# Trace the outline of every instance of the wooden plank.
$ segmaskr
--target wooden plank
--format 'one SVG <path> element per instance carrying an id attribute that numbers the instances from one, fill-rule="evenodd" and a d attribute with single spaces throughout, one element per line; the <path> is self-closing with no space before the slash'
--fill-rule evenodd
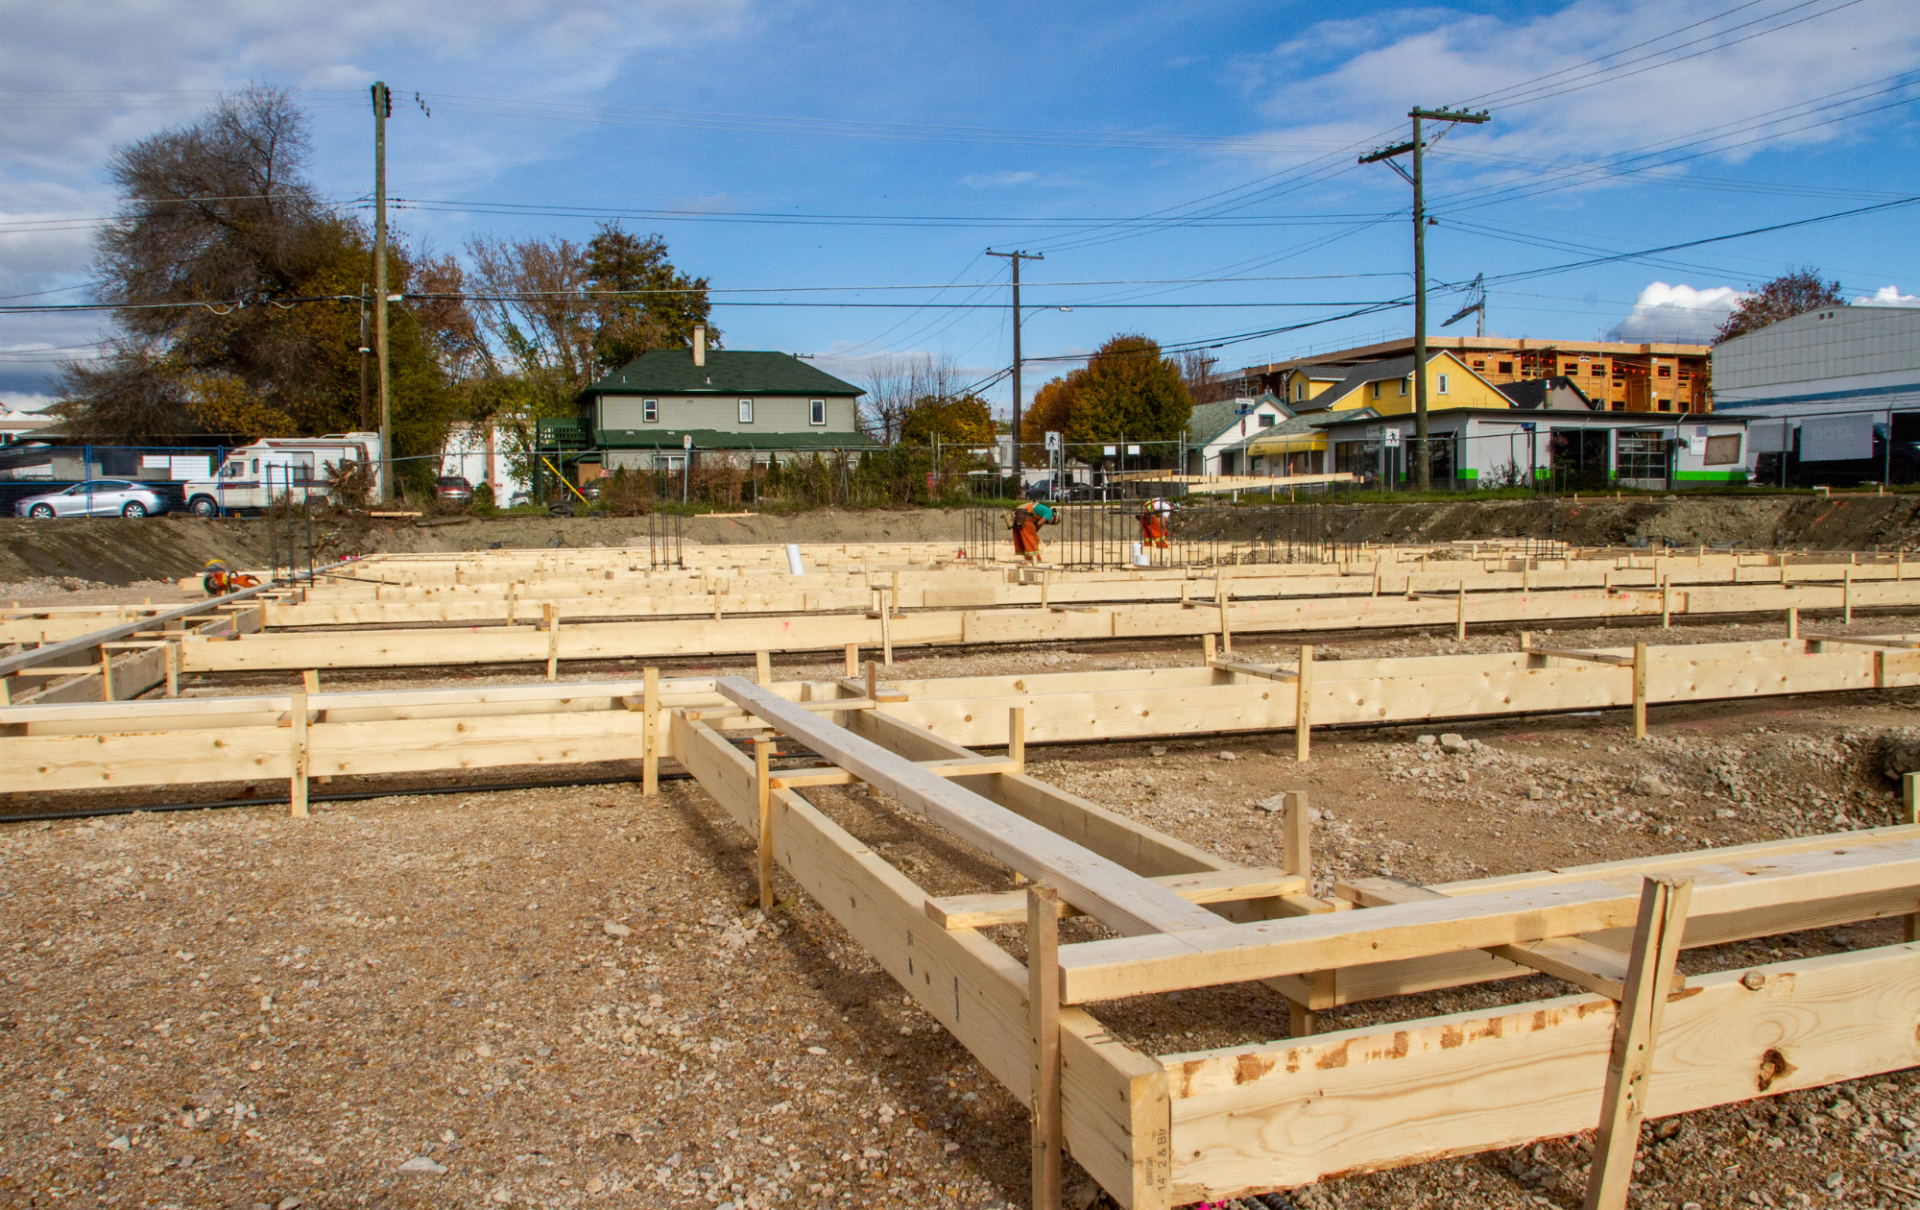
<path id="1" fill-rule="evenodd" d="M 1174 1108 L 1175 1203 L 1232 1196 L 1578 1133 L 1596 1126 L 1615 1017 L 1613 1001 L 1585 995 L 1321 1035 L 1304 1043 L 1275 1043 L 1166 1057 Z M 1669 1002 L 1654 1052 L 1645 1115 L 1656 1118 L 1920 1065 L 1913 1023 L 1920 1014 L 1920 947 L 1894 946 L 1697 976 L 1689 993 Z"/>
<path id="2" fill-rule="evenodd" d="M 1151 880 L 1195 904 L 1225 903 L 1303 893 L 1309 889 L 1306 879 L 1278 868 L 1232 868 L 1218 871 L 1159 876 Z M 979 928 L 1018 923 L 1025 918 L 1026 906 L 1024 895 L 1019 890 L 930 898 L 925 903 L 926 916 L 946 929 Z M 1081 914 L 1069 904 L 1060 903 L 1062 917 Z"/>
<path id="3" fill-rule="evenodd" d="M 716 683 L 721 694 L 906 806 L 1037 882 L 1055 887 L 1076 907 L 1122 933 L 1137 934 L 1203 927 L 1218 918 L 1123 868 L 855 734 L 822 719 L 742 679 L 729 677 Z"/>
<path id="4" fill-rule="evenodd" d="M 1632 943 L 1630 970 L 1616 1016 L 1601 1111 L 1585 1200 L 1585 1210 L 1625 1210 L 1654 1055 L 1687 915 L 1692 883 L 1686 880 L 1659 877 L 1646 880 Z"/>
<path id="5" fill-rule="evenodd" d="M 1078 1008 L 1062 1007 L 1059 1014 L 1064 1129 L 1070 1153 L 1120 1206 L 1133 1210 L 1171 1210 L 1171 1108 L 1166 1067 L 1112 1037 L 1091 1015 Z"/>

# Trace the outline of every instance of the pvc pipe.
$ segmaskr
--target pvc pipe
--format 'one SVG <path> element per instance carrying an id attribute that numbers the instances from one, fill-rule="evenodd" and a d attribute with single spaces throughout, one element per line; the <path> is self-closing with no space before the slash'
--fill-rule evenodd
<path id="1" fill-rule="evenodd" d="M 798 544 L 788 544 L 786 548 L 787 557 L 790 574 L 797 576 L 804 576 L 804 567 L 800 548 Z"/>

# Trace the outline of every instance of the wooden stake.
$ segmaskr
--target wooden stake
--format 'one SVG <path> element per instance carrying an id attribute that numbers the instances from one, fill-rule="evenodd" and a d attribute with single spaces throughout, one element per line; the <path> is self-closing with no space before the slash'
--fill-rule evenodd
<path id="1" fill-rule="evenodd" d="M 1456 621 L 1456 641 L 1463 641 L 1466 637 L 1466 588 L 1464 579 L 1458 582 Z"/>
<path id="2" fill-rule="evenodd" d="M 1652 877 L 1645 879 L 1631 949 L 1624 999 L 1619 1003 L 1603 1099 L 1584 1205 L 1585 1210 L 1625 1210 L 1641 1122 L 1645 1112 L 1647 1087 L 1661 1023 L 1685 927 L 1693 880 Z"/>
<path id="3" fill-rule="evenodd" d="M 1635 643 L 1632 679 L 1634 739 L 1645 739 L 1647 735 L 1646 715 L 1647 703 L 1647 672 L 1648 648 L 1646 643 Z"/>
<path id="4" fill-rule="evenodd" d="M 1850 623 L 1852 619 L 1852 601 L 1851 597 L 1852 565 L 1843 569 L 1843 623 Z"/>
<path id="5" fill-rule="evenodd" d="M 869 660 L 866 665 L 866 696 L 869 701 L 878 702 L 879 675 L 877 662 Z"/>
<path id="6" fill-rule="evenodd" d="M 1283 839 L 1281 866 L 1286 872 L 1309 880 L 1309 893 L 1311 893 L 1311 848 L 1310 815 L 1307 792 L 1295 791 L 1284 794 Z"/>
<path id="7" fill-rule="evenodd" d="M 310 695 L 317 695 L 319 691 L 319 677 L 318 670 L 303 670 L 302 681 L 304 690 Z"/>
<path id="8" fill-rule="evenodd" d="M 554 603 L 545 603 L 543 607 L 543 622 L 548 635 L 548 649 L 546 679 L 554 682 L 557 678 L 559 618 Z"/>
<path id="9" fill-rule="evenodd" d="M 1210 667 L 1217 654 L 1217 636 L 1211 633 L 1202 634 L 1203 661 Z"/>
<path id="10" fill-rule="evenodd" d="M 855 643 L 848 643 L 845 647 L 845 677 L 852 678 L 858 676 L 860 672 L 859 657 L 859 645 Z"/>
<path id="11" fill-rule="evenodd" d="M 308 774 L 307 697 L 305 691 L 295 691 L 292 695 L 290 714 L 291 745 L 290 816 L 294 818 L 308 818 Z"/>
<path id="12" fill-rule="evenodd" d="M 1663 629 L 1671 629 L 1671 581 L 1670 576 L 1663 576 L 1661 583 L 1662 599 L 1661 604 L 1661 623 Z"/>
<path id="13" fill-rule="evenodd" d="M 658 792 L 658 771 L 659 671 L 657 667 L 645 667 L 643 673 L 643 795 L 651 797 Z"/>
<path id="14" fill-rule="evenodd" d="M 1532 641 L 1533 637 L 1532 632 L 1524 631 L 1519 633 L 1519 650 L 1523 652 L 1531 651 L 1532 646 Z"/>
<path id="15" fill-rule="evenodd" d="M 171 698 L 178 696 L 178 683 L 181 653 L 179 642 L 167 642 L 165 649 L 165 675 L 166 679 L 165 696 Z M 0 698 L 0 704 L 4 704 L 4 700 Z"/>
<path id="16" fill-rule="evenodd" d="M 881 603 L 880 617 L 881 623 L 882 657 L 886 666 L 892 667 L 894 663 L 890 623 L 891 611 L 891 603 L 883 592 Z"/>
<path id="17" fill-rule="evenodd" d="M 1027 962 L 1029 1003 L 1028 1007 L 1032 1085 L 1032 1205 L 1035 1210 L 1060 1210 L 1062 1205 L 1063 1135 L 1059 1023 L 1060 987 L 1058 960 L 1058 893 L 1050 886 L 1035 884 L 1028 886 Z"/>
<path id="18" fill-rule="evenodd" d="M 103 644 L 100 649 L 101 657 L 100 661 L 101 665 L 102 691 L 104 701 L 111 702 L 115 700 L 109 649 Z"/>
<path id="19" fill-rule="evenodd" d="M 1216 590 L 1221 638 L 1221 649 L 1225 652 L 1232 652 L 1232 639 L 1230 609 L 1230 586 L 1223 577 L 1216 577 Z"/>
<path id="20" fill-rule="evenodd" d="M 1798 612 L 1797 607 L 1788 607 L 1787 612 L 1787 639 L 1798 639 Z"/>
<path id="21" fill-rule="evenodd" d="M 764 687 L 772 684 L 772 678 L 769 652 L 764 650 L 755 652 L 756 666 L 756 682 Z"/>
<path id="22" fill-rule="evenodd" d="M 1908 772 L 1902 775 L 1902 822 L 1909 825 L 1920 824 L 1920 774 Z M 1920 940 L 1920 914 L 1909 914 L 1903 918 L 1903 942 L 1910 943 Z"/>
<path id="23" fill-rule="evenodd" d="M 759 740 L 754 743 L 755 785 L 757 797 L 759 837 L 757 854 L 760 907 L 763 913 L 770 912 L 774 906 L 773 883 L 774 854 L 772 828 L 772 796 L 769 764 L 774 746 L 773 740 Z"/>
<path id="24" fill-rule="evenodd" d="M 1025 707 L 1011 707 L 1009 711 L 1008 759 L 1016 763 L 1019 772 L 1024 772 L 1025 740 Z"/>
<path id="25" fill-rule="evenodd" d="M 1313 650 L 1312 645 L 1302 645 L 1298 651 L 1298 662 L 1296 682 L 1296 760 L 1303 763 L 1309 760 L 1311 722 L 1311 701 Z"/>

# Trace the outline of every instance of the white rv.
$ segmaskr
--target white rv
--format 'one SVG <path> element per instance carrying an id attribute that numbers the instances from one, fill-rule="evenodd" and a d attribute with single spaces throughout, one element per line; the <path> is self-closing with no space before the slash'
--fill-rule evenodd
<path id="1" fill-rule="evenodd" d="M 231 450 L 213 478 L 184 482 L 183 492 L 188 510 L 196 516 L 213 517 L 229 512 L 266 509 L 271 500 L 287 496 L 298 502 L 308 498 L 327 499 L 328 470 L 339 464 L 358 461 L 372 463 L 374 478 L 372 495 L 379 495 L 379 435 L 370 431 L 311 438 L 270 438 Z"/>

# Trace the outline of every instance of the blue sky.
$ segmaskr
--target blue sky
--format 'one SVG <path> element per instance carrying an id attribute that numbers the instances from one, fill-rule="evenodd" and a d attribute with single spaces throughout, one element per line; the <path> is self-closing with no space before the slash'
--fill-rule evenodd
<path id="1" fill-rule="evenodd" d="M 789 349 L 859 382 L 874 358 L 929 352 L 984 380 L 1011 359 L 1005 265 L 985 248 L 1044 251 L 1023 273 L 1034 312 L 1024 325 L 1029 358 L 1072 358 L 1118 331 L 1142 331 L 1172 345 L 1315 323 L 1215 350 L 1229 368 L 1412 325 L 1408 307 L 1326 323 L 1328 317 L 1407 296 L 1411 263 L 1407 186 L 1384 165 L 1356 166 L 1358 153 L 1404 135 L 1409 105 L 1486 105 L 1495 121 L 1450 132 L 1430 157 L 1430 274 L 1440 284 L 1492 277 L 1489 331 L 1514 337 L 1673 336 L 1710 329 L 1737 289 L 1806 264 L 1841 280 L 1850 295 L 1920 294 L 1919 205 L 1660 254 L 1517 278 L 1543 268 L 1872 206 L 1920 194 L 1915 101 L 1920 98 L 1920 7 L 1909 0 L 1605 0 L 1440 6 L 1298 3 L 864 5 L 663 0 L 468 0 L 354 9 L 311 1 L 51 5 L 5 1 L 0 56 L 0 294 L 83 299 L 92 226 L 114 206 L 101 167 L 112 146 L 191 119 L 217 92 L 261 80 L 297 90 L 312 119 L 315 183 L 332 200 L 353 207 L 371 190 L 371 124 L 364 87 L 380 77 L 396 91 L 388 181 L 398 227 L 449 252 L 476 236 L 551 233 L 584 240 L 602 215 L 666 236 L 678 264 L 724 290 L 862 286 L 869 289 L 715 295 L 728 347 Z M 56 358 L 85 353 L 104 331 L 97 315 L 0 315 L 0 400 L 41 402 Z M 1433 304 L 1436 327 L 1461 301 L 1441 289 Z M 1030 365 L 1027 392 L 1066 363 Z"/>

